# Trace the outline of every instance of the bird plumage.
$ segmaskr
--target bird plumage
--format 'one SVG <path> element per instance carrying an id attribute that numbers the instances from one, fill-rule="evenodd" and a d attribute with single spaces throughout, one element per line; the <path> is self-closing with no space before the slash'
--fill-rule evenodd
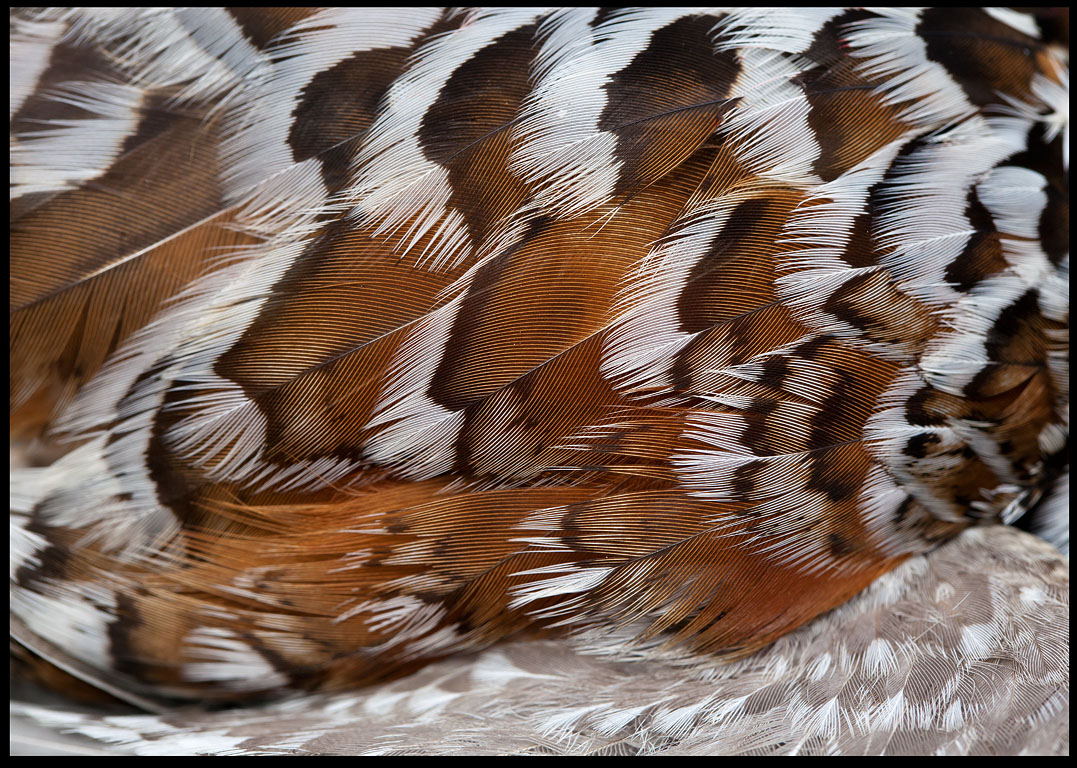
<path id="1" fill-rule="evenodd" d="M 434 663 L 405 678 L 336 694 L 310 694 L 294 699 L 222 711 L 178 710 L 152 716 L 62 704 L 14 704 L 14 747 L 41 753 L 41 742 L 60 754 L 103 748 L 145 755 L 220 754 L 390 754 L 650 754 L 1039 755 L 1068 753 L 1068 561 L 1047 543 L 1007 526 L 973 529 L 928 554 L 911 558 L 841 607 L 792 632 L 756 654 L 731 663 L 658 653 L 656 648 L 614 649 L 604 633 L 572 639 L 519 640 Z"/>
<path id="2" fill-rule="evenodd" d="M 1045 17 L 1008 10 L 514 9 L 90 9 L 12 13 L 11 228 L 12 639 L 35 654 L 115 694 L 140 701 L 244 700 L 300 689 L 339 690 L 401 674 L 437 658 L 519 636 L 598 633 L 718 659 L 745 656 L 844 602 L 902 562 L 977 524 L 1015 521 L 1050 495 L 1068 471 L 1068 42 Z"/>

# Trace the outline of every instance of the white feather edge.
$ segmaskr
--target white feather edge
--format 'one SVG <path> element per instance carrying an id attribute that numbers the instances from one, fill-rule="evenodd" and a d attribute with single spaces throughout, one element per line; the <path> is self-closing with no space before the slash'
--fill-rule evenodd
<path id="1" fill-rule="evenodd" d="M 419 259 L 435 270 L 453 266 L 468 258 L 474 245 L 465 231 L 462 215 L 447 208 L 451 190 L 447 170 L 426 158 L 418 139 L 423 117 L 439 96 L 442 85 L 455 70 L 500 36 L 534 20 L 544 11 L 537 9 L 515 8 L 473 12 L 466 23 L 453 35 L 434 38 L 416 53 L 407 71 L 393 82 L 386 97 L 385 107 L 371 127 L 367 140 L 354 163 L 354 182 L 347 195 L 352 204 L 351 218 L 373 227 L 375 236 L 402 234 L 402 253 L 407 253 L 427 232 L 434 231 L 433 241 Z M 432 251 L 441 254 L 433 259 L 425 257 Z"/>
<path id="2" fill-rule="evenodd" d="M 12 18 L 11 23 L 12 27 L 9 39 L 9 121 L 31 94 L 37 89 L 40 78 L 47 69 L 53 49 L 66 31 L 67 24 L 57 21 L 34 21 L 26 19 Z"/>
<path id="3" fill-rule="evenodd" d="M 615 158 L 616 136 L 597 127 L 606 102 L 605 84 L 645 48 L 655 31 L 685 16 L 712 13 L 706 9 L 680 8 L 649 8 L 621 12 L 592 29 L 593 10 L 572 9 L 550 16 L 540 31 L 547 36 L 538 58 L 540 76 L 525 103 L 513 131 L 515 148 L 510 164 L 511 170 L 536 189 L 536 199 L 546 209 L 568 217 L 593 209 L 610 198 L 618 179 L 620 161 Z"/>
<path id="4" fill-rule="evenodd" d="M 81 109 L 90 116 L 76 119 L 50 119 L 38 130 L 20 132 L 13 139 L 10 154 L 10 199 L 30 194 L 54 192 L 72 189 L 105 173 L 119 154 L 126 140 L 135 133 L 140 121 L 144 94 L 142 89 L 133 85 L 103 82 L 67 82 L 47 95 L 51 100 Z"/>
<path id="5" fill-rule="evenodd" d="M 405 15 L 394 9 L 336 8 L 321 11 L 297 23 L 266 50 L 251 82 L 225 118 L 228 136 L 221 151 L 228 171 L 226 179 L 232 189 L 242 192 L 268 176 L 286 171 L 295 163 L 288 139 L 294 112 L 304 90 L 318 73 L 325 71 L 359 52 L 409 45 L 442 15 L 438 9 L 416 9 Z"/>

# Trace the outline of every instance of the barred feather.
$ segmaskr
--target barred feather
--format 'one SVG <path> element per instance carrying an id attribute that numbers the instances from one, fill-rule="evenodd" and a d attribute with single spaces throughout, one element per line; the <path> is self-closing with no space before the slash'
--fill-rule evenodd
<path id="1" fill-rule="evenodd" d="M 150 707 L 177 700 L 242 701 L 300 690 L 339 691 L 413 671 L 426 662 L 519 636 L 590 638 L 606 650 L 659 647 L 700 660 L 743 658 L 849 600 L 892 569 L 976 525 L 1023 520 L 1069 545 L 1057 522 L 1068 491 L 1068 47 L 1060 13 L 987 9 L 461 9 L 193 9 L 16 9 L 11 18 L 11 637 L 28 652 L 113 695 Z M 831 751 L 853 751 L 822 725 Z"/>

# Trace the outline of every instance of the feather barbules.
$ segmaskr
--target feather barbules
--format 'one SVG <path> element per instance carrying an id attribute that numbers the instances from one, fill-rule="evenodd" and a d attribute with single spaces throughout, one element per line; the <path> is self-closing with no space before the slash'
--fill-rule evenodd
<path id="1" fill-rule="evenodd" d="M 46 658 L 143 694 L 224 699 L 362 683 L 517 633 L 636 628 L 641 639 L 724 656 L 745 655 L 848 599 L 898 563 L 977 523 L 1013 520 L 1068 484 L 1068 53 L 1034 16 L 1013 11 L 847 10 L 727 11 L 566 9 L 23 10 L 12 14 L 12 439 L 12 603 L 20 642 Z"/>
<path id="2" fill-rule="evenodd" d="M 40 749 L 33 739 L 44 739 L 60 750 L 94 747 L 139 754 L 706 754 L 910 755 L 1063 754 L 1068 750 L 1068 561 L 1047 543 L 1009 527 L 973 529 L 932 552 L 912 558 L 842 606 L 748 658 L 723 665 L 636 645 L 618 647 L 604 630 L 577 638 L 512 641 L 482 652 L 436 662 L 405 679 L 334 694 L 312 694 L 282 702 L 209 713 L 189 710 L 155 715 L 110 714 L 13 702 L 13 749 Z"/>

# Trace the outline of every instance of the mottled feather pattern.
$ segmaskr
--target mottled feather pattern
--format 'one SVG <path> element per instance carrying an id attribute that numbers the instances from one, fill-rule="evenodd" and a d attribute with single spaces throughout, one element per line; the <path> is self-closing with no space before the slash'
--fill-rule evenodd
<path id="1" fill-rule="evenodd" d="M 449 655 L 539 640 L 632 658 L 654 652 L 711 668 L 811 631 L 816 619 L 947 541 L 1003 542 L 971 527 L 1016 522 L 1068 550 L 1068 16 L 1054 9 L 258 9 L 18 9 L 11 14 L 11 638 L 25 656 L 139 706 L 244 701 L 381 684 Z M 863 729 L 859 751 L 961 751 L 960 743 L 878 742 Z M 733 740 L 717 752 L 765 752 L 786 738 Z M 790 751 L 857 751 L 817 722 L 826 740 Z M 1034 716 L 1054 721 L 1060 711 L 1048 691 Z"/>
<path id="2" fill-rule="evenodd" d="M 40 733 L 60 750 L 107 749 L 144 755 L 206 754 L 221 755 L 493 755 L 497 754 L 682 755 L 849 755 L 1050 755 L 1068 753 L 1068 561 L 1046 543 L 1020 531 L 999 526 L 973 530 L 925 556 L 915 556 L 838 609 L 789 634 L 761 652 L 733 663 L 717 664 L 695 655 L 679 658 L 650 649 L 616 650 L 602 633 L 565 641 L 544 639 L 501 643 L 474 656 L 459 656 L 435 663 L 401 680 L 334 694 L 309 694 L 301 698 L 221 712 L 177 711 L 155 716 L 22 704 L 13 706 L 29 748 Z M 991 569 L 978 569 L 985 549 L 991 552 Z M 42 725 L 67 734 L 60 739 L 40 729 Z"/>

